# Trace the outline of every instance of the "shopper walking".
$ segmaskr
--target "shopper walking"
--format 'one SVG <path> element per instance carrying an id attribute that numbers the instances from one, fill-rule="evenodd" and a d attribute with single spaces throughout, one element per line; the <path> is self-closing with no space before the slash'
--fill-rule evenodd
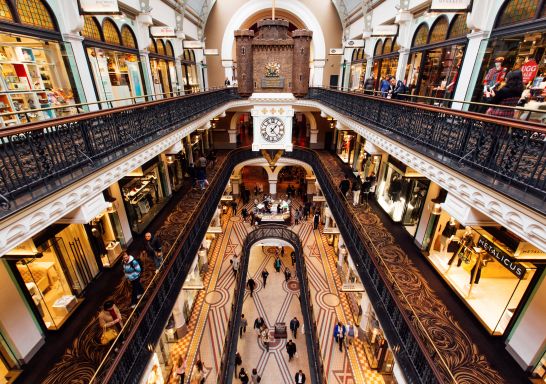
<path id="1" fill-rule="evenodd" d="M 339 345 L 339 350 L 341 353 L 346 331 L 346 330 L 344 326 L 341 322 L 339 322 L 335 325 L 334 330 L 334 337 L 336 341 Z"/>
<path id="2" fill-rule="evenodd" d="M 318 209 L 314 214 L 313 221 L 314 226 L 314 230 L 317 230 L 319 226 L 320 216 L 319 211 L 318 213 Z"/>
<path id="3" fill-rule="evenodd" d="M 344 197 L 345 196 L 346 196 L 348 191 L 349 191 L 351 185 L 347 175 L 345 175 L 343 180 L 340 183 L 339 188 Z"/>
<path id="4" fill-rule="evenodd" d="M 355 181 L 354 181 L 352 185 L 353 199 L 353 206 L 357 206 L 359 203 L 360 199 L 360 195 L 362 186 L 362 181 L 361 183 L 360 177 L 357 177 Z"/>
<path id="5" fill-rule="evenodd" d="M 140 282 L 140 280 L 142 269 L 140 264 L 135 258 L 124 251 L 122 252 L 123 268 L 124 274 L 127 279 L 130 283 L 132 288 L 131 303 L 131 308 L 135 307 L 138 300 L 143 294 L 144 290 Z"/>
<path id="6" fill-rule="evenodd" d="M 300 323 L 296 316 L 290 321 L 289 325 L 290 329 L 292 332 L 294 338 L 297 339 L 297 331 L 300 325 Z"/>
<path id="7" fill-rule="evenodd" d="M 289 269 L 286 267 L 284 271 L 285 281 L 288 282 L 291 277 L 291 273 Z"/>
<path id="8" fill-rule="evenodd" d="M 250 296 L 252 297 L 256 284 L 252 277 L 250 277 L 247 282 L 247 286 L 248 286 L 250 292 Z"/>
<path id="9" fill-rule="evenodd" d="M 279 257 L 277 256 L 274 262 L 274 267 L 276 271 L 276 272 L 280 272 L 281 266 L 281 261 Z"/>
<path id="10" fill-rule="evenodd" d="M 262 341 L 267 352 L 268 350 L 269 352 L 269 345 L 270 339 L 269 334 L 269 330 L 264 324 L 264 327 L 262 327 L 261 336 Z"/>
<path id="11" fill-rule="evenodd" d="M 302 371 L 301 369 L 296 373 L 295 378 L 295 383 L 298 384 L 305 384 L 306 380 L 306 376 L 305 375 Z"/>
<path id="12" fill-rule="evenodd" d="M 145 235 L 145 249 L 148 256 L 154 263 L 156 271 L 156 273 L 159 269 L 163 260 L 162 247 L 161 241 L 158 235 L 153 236 L 149 231 Z"/>
<path id="13" fill-rule="evenodd" d="M 237 373 L 237 369 L 239 365 L 242 365 L 242 358 L 239 352 L 236 352 L 235 359 L 235 369 L 234 374 L 237 379 L 238 374 Z"/>
<path id="14" fill-rule="evenodd" d="M 254 328 L 259 338 L 262 329 L 265 324 L 265 322 L 263 318 L 261 317 L 257 317 L 254 322 L 253 328 Z"/>
<path id="15" fill-rule="evenodd" d="M 293 250 L 291 253 L 291 260 L 292 266 L 294 266 L 296 262 L 295 252 Z"/>
<path id="16" fill-rule="evenodd" d="M 248 384 L 249 382 L 249 378 L 244 368 L 241 368 L 239 374 L 239 379 L 240 379 L 242 384 Z"/>
<path id="17" fill-rule="evenodd" d="M 240 334 L 240 338 L 242 338 L 244 332 L 245 334 L 246 332 L 246 328 L 248 323 L 246 318 L 245 318 L 244 314 L 241 315 L 240 328 L 239 332 Z"/>
<path id="18" fill-rule="evenodd" d="M 239 257 L 238 259 L 237 255 L 234 255 L 231 259 L 230 261 L 234 275 L 236 276 L 240 265 Z"/>
<path id="19" fill-rule="evenodd" d="M 352 345 L 354 339 L 356 334 L 356 327 L 350 322 L 349 321 L 346 330 L 347 328 L 347 343 L 348 345 Z"/>
<path id="20" fill-rule="evenodd" d="M 264 289 L 266 286 L 267 279 L 269 275 L 269 273 L 265 267 L 264 269 L 261 273 Z"/>
<path id="21" fill-rule="evenodd" d="M 287 342 L 286 347 L 286 349 L 289 357 L 289 361 L 291 361 L 294 356 L 295 355 L 297 350 L 296 345 L 291 339 Z"/>
<path id="22" fill-rule="evenodd" d="M 206 376 L 204 372 L 204 368 L 203 364 L 201 360 L 198 360 L 195 365 L 192 371 L 191 376 L 190 383 L 193 384 L 202 384 L 206 381 Z"/>
<path id="23" fill-rule="evenodd" d="M 251 384 L 258 384 L 260 381 L 260 377 L 257 372 L 257 370 L 255 367 L 252 371 L 250 378 L 250 380 Z"/>
<path id="24" fill-rule="evenodd" d="M 174 378 L 177 379 L 179 384 L 185 384 L 186 361 L 183 356 L 179 356 L 176 362 L 174 367 L 173 374 Z"/>

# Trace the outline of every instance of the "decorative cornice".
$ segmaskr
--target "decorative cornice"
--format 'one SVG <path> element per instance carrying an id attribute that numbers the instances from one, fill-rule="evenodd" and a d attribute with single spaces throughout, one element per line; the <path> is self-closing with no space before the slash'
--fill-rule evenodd
<path id="1" fill-rule="evenodd" d="M 503 195 L 419 153 L 373 130 L 318 102 L 309 100 L 300 100 L 293 106 L 313 107 L 323 111 L 362 136 L 389 154 L 400 160 L 460 199 L 465 203 L 486 215 L 498 223 L 542 250 L 546 250 L 546 218 L 542 215 Z"/>
<path id="2" fill-rule="evenodd" d="M 224 112 L 225 108 L 221 107 L 214 110 L 174 132 L 134 152 L 123 159 L 119 160 L 87 177 L 75 183 L 10 217 L 0 223 L 0 255 L 4 255 L 22 242 L 28 239 L 62 218 L 122 178 L 130 172 L 166 150 L 200 127 L 204 125 L 214 117 Z"/>

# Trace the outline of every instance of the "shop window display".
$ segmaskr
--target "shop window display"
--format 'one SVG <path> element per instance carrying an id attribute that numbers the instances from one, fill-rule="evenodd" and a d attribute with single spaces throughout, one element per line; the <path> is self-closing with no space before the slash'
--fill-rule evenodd
<path id="1" fill-rule="evenodd" d="M 14 115 L 4 115 L 0 121 L 0 127 L 36 121 L 76 113 L 76 108 L 69 106 L 80 101 L 76 87 L 75 66 L 66 66 L 67 63 L 74 64 L 69 44 L 40 40 L 22 36 L 6 34 L 0 34 L 0 113 L 7 113 L 14 112 Z M 65 106 L 65 108 L 37 111 L 38 109 Z"/>
<path id="2" fill-rule="evenodd" d="M 384 176 L 377 189 L 377 200 L 379 204 L 392 219 L 395 222 L 401 222 L 409 233 L 414 235 L 423 209 L 430 182 L 426 179 L 419 177 L 421 175 L 414 173 L 408 169 L 403 172 L 391 163 L 389 163 Z"/>
<path id="3" fill-rule="evenodd" d="M 532 377 L 535 378 L 540 379 L 543 381 L 541 382 L 546 382 L 546 353 L 545 353 L 537 365 L 534 369 L 532 373 Z"/>
<path id="4" fill-rule="evenodd" d="M 364 349 L 370 368 L 377 371 L 382 374 L 392 374 L 394 367 L 394 356 L 390 348 L 374 311 L 370 303 L 366 313 L 367 320 L 365 330 L 365 338 Z"/>
<path id="5" fill-rule="evenodd" d="M 350 85 L 349 85 L 352 90 L 359 89 L 363 89 L 365 73 L 366 73 L 366 60 L 364 54 L 364 48 L 358 48 L 353 51 L 351 63 L 350 74 Z"/>
<path id="6" fill-rule="evenodd" d="M 7 340 L 1 332 L 0 335 L 0 383 L 9 383 L 14 381 L 19 376 L 21 372 L 19 364 L 12 349 L 11 349 Z"/>
<path id="7" fill-rule="evenodd" d="M 350 162 L 350 158 L 354 155 L 355 136 L 356 135 L 349 133 L 353 131 L 338 131 L 337 148 L 337 153 L 343 162 L 348 163 Z"/>
<path id="8" fill-rule="evenodd" d="M 114 266 L 118 260 L 122 252 L 125 248 L 126 244 L 118 214 L 111 202 L 112 206 L 104 212 L 94 218 L 91 222 L 87 224 L 86 229 L 89 235 L 90 244 L 94 254 L 98 256 L 103 267 L 109 268 Z"/>
<path id="9" fill-rule="evenodd" d="M 125 99 L 141 96 L 144 94 L 140 70 L 140 64 L 138 56 L 134 54 L 99 48 L 89 47 L 87 51 L 88 56 L 100 100 Z M 112 103 L 114 107 L 133 104 L 131 100 L 121 100 Z"/>
<path id="10" fill-rule="evenodd" d="M 494 335 L 503 335 L 525 292 L 537 268 L 532 264 L 527 262 L 519 262 L 514 256 L 516 245 L 504 238 L 499 238 L 503 232 L 496 228 L 463 227 L 445 212 L 442 211 L 428 258 L 439 273 L 477 316 L 489 332 Z"/>

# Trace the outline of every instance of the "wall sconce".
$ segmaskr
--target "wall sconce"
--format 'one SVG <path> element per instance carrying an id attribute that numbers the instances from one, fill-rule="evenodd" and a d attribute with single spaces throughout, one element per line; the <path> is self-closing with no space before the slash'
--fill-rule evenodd
<path id="1" fill-rule="evenodd" d="M 330 128 L 333 129 L 335 128 L 335 123 L 333 122 L 330 123 Z"/>
<path id="2" fill-rule="evenodd" d="M 170 155 L 168 155 L 166 159 L 167 159 L 167 162 L 168 164 L 172 164 L 174 161 L 172 156 Z"/>
<path id="3" fill-rule="evenodd" d="M 433 210 L 432 208 L 431 214 L 434 215 L 440 215 L 442 211 L 441 204 L 439 203 L 434 203 Z"/>

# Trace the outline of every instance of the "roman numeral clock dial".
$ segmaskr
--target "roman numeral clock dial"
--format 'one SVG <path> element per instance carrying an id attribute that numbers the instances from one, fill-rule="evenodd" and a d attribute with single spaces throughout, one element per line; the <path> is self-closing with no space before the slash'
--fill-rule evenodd
<path id="1" fill-rule="evenodd" d="M 283 121 L 278 118 L 274 117 L 269 117 L 264 120 L 261 125 L 260 130 L 262 136 L 266 141 L 274 143 L 280 141 L 284 137 L 285 131 L 285 127 Z"/>

